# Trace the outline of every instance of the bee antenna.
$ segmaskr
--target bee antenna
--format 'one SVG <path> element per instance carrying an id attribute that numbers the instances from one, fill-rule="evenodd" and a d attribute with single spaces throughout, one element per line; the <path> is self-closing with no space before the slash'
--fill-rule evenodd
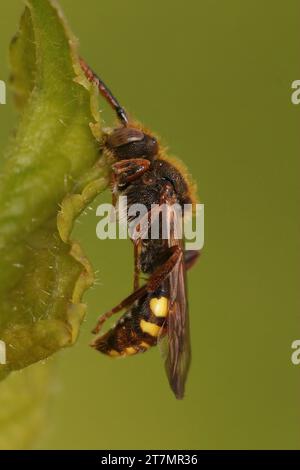
<path id="1" fill-rule="evenodd" d="M 109 89 L 101 79 L 94 72 L 82 58 L 79 59 L 81 67 L 87 78 L 90 82 L 95 83 L 99 91 L 116 113 L 121 123 L 125 126 L 127 126 L 129 120 L 126 112 L 123 107 L 122 107 Z"/>

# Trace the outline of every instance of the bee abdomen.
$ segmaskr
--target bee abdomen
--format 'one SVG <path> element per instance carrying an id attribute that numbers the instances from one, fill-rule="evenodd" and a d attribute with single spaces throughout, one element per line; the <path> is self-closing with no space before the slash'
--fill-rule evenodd
<path id="1" fill-rule="evenodd" d="M 157 298 L 153 297 L 147 300 L 147 309 L 143 308 L 139 311 L 133 310 L 124 314 L 113 328 L 103 335 L 96 339 L 92 346 L 99 351 L 111 357 L 128 356 L 147 351 L 151 347 L 156 345 L 159 338 L 165 334 L 165 319 L 167 315 L 168 302 L 165 297 Z"/>

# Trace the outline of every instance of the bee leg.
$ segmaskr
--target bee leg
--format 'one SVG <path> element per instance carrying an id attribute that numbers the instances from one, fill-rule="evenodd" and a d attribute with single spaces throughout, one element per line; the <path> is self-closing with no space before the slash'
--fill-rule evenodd
<path id="1" fill-rule="evenodd" d="M 140 288 L 136 290 L 119 304 L 111 310 L 100 316 L 95 327 L 91 333 L 98 334 L 106 320 L 115 314 L 119 312 L 125 308 L 131 305 L 140 298 L 148 292 L 155 291 L 172 271 L 176 265 L 182 257 L 182 249 L 178 246 L 174 246 L 170 248 L 171 254 L 167 261 L 159 268 L 153 273 L 146 284 Z"/>
<path id="2" fill-rule="evenodd" d="M 134 292 L 126 298 L 119 304 L 115 307 L 109 311 L 100 316 L 95 327 L 92 331 L 92 333 L 97 334 L 100 330 L 107 319 L 108 319 L 115 314 L 119 312 L 125 308 L 131 305 L 137 300 L 145 294 L 147 293 L 147 285 L 145 285 L 140 288 Z"/>
<path id="3" fill-rule="evenodd" d="M 186 250 L 184 253 L 184 257 L 185 269 L 188 270 L 194 266 L 194 265 L 197 261 L 201 253 L 199 250 Z"/>
<path id="4" fill-rule="evenodd" d="M 115 208 L 116 207 L 117 201 L 117 179 L 115 174 L 113 173 L 112 172 L 111 179 L 111 188 L 112 200 L 112 204 Z"/>
<path id="5" fill-rule="evenodd" d="M 95 73 L 81 57 L 80 60 L 80 64 L 83 71 L 88 80 L 96 85 L 99 91 L 109 104 L 116 113 L 121 123 L 125 126 L 127 126 L 129 119 L 126 112 L 100 77 L 95 74 Z"/>
<path id="6" fill-rule="evenodd" d="M 177 245 L 170 248 L 171 254 L 167 261 L 154 272 L 151 276 L 146 285 L 148 292 L 152 292 L 159 288 L 161 284 L 168 276 L 173 270 L 176 265 L 182 258 L 183 254 L 181 248 Z"/>
<path id="7" fill-rule="evenodd" d="M 150 165 L 150 161 L 146 159 L 140 158 L 134 159 L 128 159 L 116 162 L 111 166 L 118 180 L 119 184 L 126 184 L 131 182 L 137 179 L 149 169 Z"/>
<path id="8" fill-rule="evenodd" d="M 141 240 L 139 239 L 134 242 L 134 291 L 136 291 L 139 287 L 139 279 L 140 269 L 139 256 L 141 248 Z"/>

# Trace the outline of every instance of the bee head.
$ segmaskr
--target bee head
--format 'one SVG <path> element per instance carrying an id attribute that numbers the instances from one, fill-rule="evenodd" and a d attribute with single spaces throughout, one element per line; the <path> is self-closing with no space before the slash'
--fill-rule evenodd
<path id="1" fill-rule="evenodd" d="M 118 160 L 134 158 L 145 158 L 151 160 L 158 154 L 158 143 L 154 136 L 149 135 L 134 127 L 121 127 L 114 130 L 106 139 L 105 145 L 114 155 Z"/>

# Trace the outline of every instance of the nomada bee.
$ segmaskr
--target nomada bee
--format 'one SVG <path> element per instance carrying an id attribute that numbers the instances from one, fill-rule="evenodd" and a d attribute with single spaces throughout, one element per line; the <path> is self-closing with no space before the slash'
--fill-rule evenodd
<path id="1" fill-rule="evenodd" d="M 140 236 L 134 240 L 134 288 L 131 294 L 108 312 L 104 313 L 99 319 L 93 333 L 98 334 L 106 320 L 125 309 L 125 312 L 110 330 L 96 338 L 92 345 L 95 349 L 111 357 L 128 356 L 143 352 L 160 343 L 163 347 L 165 358 L 165 368 L 171 388 L 178 399 L 183 399 L 185 384 L 190 364 L 191 355 L 186 280 L 186 272 L 195 262 L 199 255 L 199 251 L 185 251 L 183 239 L 178 237 L 176 228 L 181 221 L 171 208 L 175 204 L 179 204 L 184 215 L 184 204 L 196 204 L 195 189 L 183 165 L 167 156 L 155 136 L 138 123 L 130 119 L 127 113 L 100 78 L 81 59 L 81 66 L 88 80 L 96 85 L 101 93 L 117 114 L 119 126 L 104 136 L 103 151 L 113 159 L 112 170 L 112 188 L 114 205 L 118 196 L 123 195 L 127 196 L 129 206 L 137 203 L 146 205 L 148 211 L 146 224 L 139 224 Z M 156 239 L 143 237 L 145 230 L 159 217 L 160 211 L 151 209 L 154 204 L 158 207 L 165 205 L 171 209 L 167 213 L 169 228 L 169 235 L 167 239 L 160 236 Z M 140 286 L 140 275 L 147 276 L 147 280 L 144 285 Z"/>

